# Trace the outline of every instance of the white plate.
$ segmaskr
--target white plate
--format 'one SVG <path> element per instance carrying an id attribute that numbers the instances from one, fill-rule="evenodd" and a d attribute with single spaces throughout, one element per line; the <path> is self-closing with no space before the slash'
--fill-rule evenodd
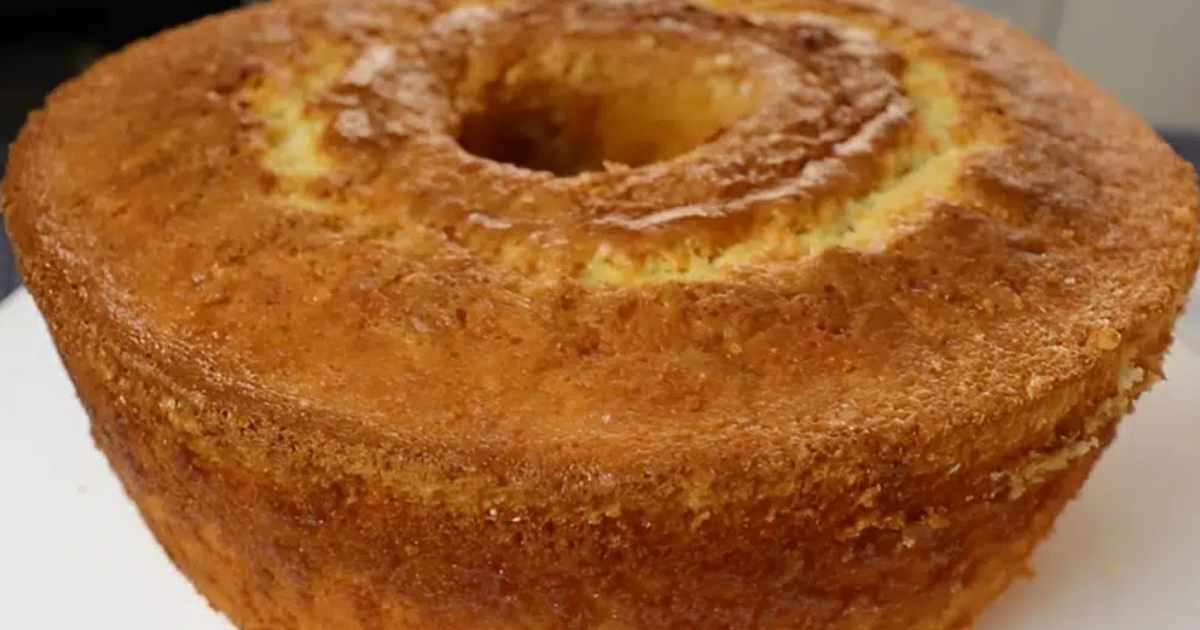
<path id="1" fill-rule="evenodd" d="M 115 478 L 90 441 L 85 418 L 29 295 L 20 293 L 0 306 L 0 533 L 0 628 L 19 630 L 230 630 L 230 625 L 210 609 L 168 562 L 122 493 Z M 1094 474 L 1083 495 L 1061 518 L 1055 534 L 1036 555 L 1037 578 L 1015 585 L 980 621 L 975 630 L 1198 630 L 1200 624 L 1200 423 L 1200 356 L 1180 346 L 1167 363 L 1169 379 L 1144 400 Z"/>

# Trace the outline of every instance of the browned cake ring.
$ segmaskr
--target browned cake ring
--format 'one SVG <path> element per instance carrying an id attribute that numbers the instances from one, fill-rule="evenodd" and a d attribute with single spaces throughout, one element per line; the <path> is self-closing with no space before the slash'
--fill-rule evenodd
<path id="1" fill-rule="evenodd" d="M 55 93 L 14 144 L 5 188 L 7 221 L 27 281 L 92 420 L 96 439 L 167 553 L 212 604 L 245 630 L 563 629 L 946 630 L 963 626 L 1025 566 L 1030 551 L 1081 484 L 1135 397 L 1154 382 L 1197 263 L 1195 174 L 1138 120 L 1027 37 L 991 19 L 929 0 L 765 0 L 717 2 L 563 0 L 459 6 L 449 0 L 331 0 L 264 4 L 178 29 L 113 55 Z"/>

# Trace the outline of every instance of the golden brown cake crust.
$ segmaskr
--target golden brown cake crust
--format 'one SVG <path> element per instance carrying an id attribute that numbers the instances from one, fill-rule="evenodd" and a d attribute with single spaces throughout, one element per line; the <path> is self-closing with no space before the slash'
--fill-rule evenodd
<path id="1" fill-rule="evenodd" d="M 707 2 L 571 0 L 456 6 L 447 0 L 274 2 L 202 21 L 127 48 L 56 91 L 13 146 L 4 190 L 6 218 L 25 275 L 92 417 L 98 440 L 173 559 L 242 628 L 423 628 L 450 618 L 459 628 L 757 628 L 941 630 L 966 620 L 1013 575 L 1111 436 L 1116 421 L 1156 373 L 1198 261 L 1196 175 L 1147 126 L 1028 37 L 990 18 L 928 0 Z M 509 149 L 531 113 L 554 118 L 559 140 L 516 156 L 562 175 L 473 156 Z"/>

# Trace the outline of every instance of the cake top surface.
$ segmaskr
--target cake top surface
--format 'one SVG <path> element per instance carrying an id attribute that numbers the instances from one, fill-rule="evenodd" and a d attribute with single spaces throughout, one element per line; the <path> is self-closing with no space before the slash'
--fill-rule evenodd
<path id="1" fill-rule="evenodd" d="M 943 428 L 991 421 L 1038 402 L 1184 299 L 1197 256 L 1195 175 L 1150 129 L 1027 35 L 991 18 L 929 0 L 744 1 L 590 0 L 492 2 L 327 0 L 267 3 L 211 18 L 130 46 L 57 90 L 16 141 L 5 186 L 7 220 L 28 276 L 52 268 L 80 298 L 82 325 L 111 326 L 131 356 L 144 357 L 182 390 L 234 415 L 275 414 L 369 439 L 383 434 L 418 453 L 448 451 L 639 463 L 655 458 L 782 453 L 905 436 L 910 445 L 937 438 Z"/>

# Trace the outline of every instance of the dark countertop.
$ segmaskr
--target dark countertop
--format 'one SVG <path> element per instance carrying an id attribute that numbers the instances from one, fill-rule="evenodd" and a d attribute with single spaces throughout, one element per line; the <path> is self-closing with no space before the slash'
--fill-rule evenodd
<path id="1" fill-rule="evenodd" d="M 8 247 L 6 234 L 0 231 L 0 301 L 17 287 L 18 281 L 14 263 L 11 252 Z"/>

